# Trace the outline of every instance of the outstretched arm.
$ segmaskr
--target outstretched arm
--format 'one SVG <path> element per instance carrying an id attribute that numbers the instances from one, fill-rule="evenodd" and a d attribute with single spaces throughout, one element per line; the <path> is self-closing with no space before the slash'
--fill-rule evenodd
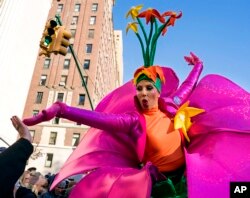
<path id="1" fill-rule="evenodd" d="M 93 111 L 72 107 L 60 102 L 55 102 L 52 106 L 35 116 L 31 118 L 24 119 L 23 121 L 27 126 L 35 125 L 42 122 L 50 120 L 55 117 L 64 118 L 76 122 L 80 124 L 88 125 L 88 126 L 104 130 L 110 131 L 120 131 L 127 132 L 131 131 L 131 127 L 138 123 L 139 123 L 139 114 L 135 112 L 131 113 L 117 114 L 109 114 L 101 112 Z"/>
<path id="2" fill-rule="evenodd" d="M 190 55 L 192 56 L 188 57 L 186 56 L 184 57 L 186 61 L 187 61 L 189 65 L 193 65 L 193 69 L 192 70 L 186 79 L 181 85 L 178 89 L 174 94 L 172 98 L 173 98 L 175 104 L 179 106 L 186 102 L 189 96 L 196 85 L 200 75 L 203 69 L 203 64 L 197 56 L 191 52 Z"/>

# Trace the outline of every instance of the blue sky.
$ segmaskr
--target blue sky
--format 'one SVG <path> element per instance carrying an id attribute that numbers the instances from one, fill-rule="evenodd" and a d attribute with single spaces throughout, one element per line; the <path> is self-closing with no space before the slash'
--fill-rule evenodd
<path id="1" fill-rule="evenodd" d="M 132 21 L 130 18 L 126 20 L 125 16 L 128 10 L 133 6 L 143 4 L 144 10 L 150 7 L 158 9 L 160 13 L 170 10 L 183 12 L 182 18 L 177 20 L 174 27 L 170 27 L 166 35 L 159 38 L 155 60 L 155 64 L 169 66 L 174 69 L 181 81 L 183 81 L 191 69 L 184 61 L 183 56 L 188 54 L 191 51 L 198 55 L 204 63 L 204 68 L 202 76 L 213 73 L 225 76 L 233 81 L 248 91 L 250 91 L 250 35 L 250 0 L 139 0 L 116 0 L 113 17 L 115 29 L 119 29 L 123 31 L 124 79 L 124 83 L 131 79 L 135 69 L 143 64 L 140 46 L 134 32 L 129 31 L 127 36 L 125 31 L 128 22 Z"/>

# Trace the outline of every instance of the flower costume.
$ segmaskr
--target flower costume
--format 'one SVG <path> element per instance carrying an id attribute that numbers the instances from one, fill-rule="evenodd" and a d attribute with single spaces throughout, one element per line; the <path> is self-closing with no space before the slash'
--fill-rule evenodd
<path id="1" fill-rule="evenodd" d="M 184 82 L 178 87 L 179 81 L 173 70 L 167 67 L 152 66 L 154 61 L 157 41 L 160 35 L 165 35 L 169 26 L 173 26 L 176 20 L 181 17 L 182 13 L 178 14 L 171 11 L 160 14 L 156 9 L 149 9 L 140 13 L 141 6 L 136 6 L 127 13 L 136 21 L 129 24 L 127 30 L 132 29 L 136 34 L 141 45 L 144 62 L 144 66 L 135 72 L 134 82 L 129 82 L 118 88 L 105 97 L 93 111 L 75 108 L 59 102 L 54 103 L 51 107 L 43 111 L 35 117 L 23 120 L 26 125 L 32 125 L 49 120 L 56 116 L 91 126 L 86 135 L 64 165 L 53 183 L 52 188 L 62 180 L 72 175 L 89 172 L 76 186 L 71 192 L 70 197 L 78 198 L 83 197 L 130 197 L 137 198 L 151 197 L 153 183 L 161 181 L 169 181 L 170 176 L 165 177 L 161 172 L 170 172 L 180 168 L 185 162 L 188 191 L 188 197 L 229 197 L 229 181 L 250 181 L 250 157 L 249 153 L 250 147 L 250 94 L 229 80 L 219 75 L 208 75 L 197 82 L 204 64 L 192 52 L 190 57 L 185 57 L 186 61 L 194 67 Z M 147 112 L 143 112 L 138 109 L 134 84 L 142 76 L 151 79 L 161 92 L 161 96 L 159 100 L 159 109 L 153 109 Z M 161 124 L 157 125 L 158 129 L 148 126 L 159 118 L 164 118 L 168 127 L 167 133 L 174 135 L 173 140 L 178 139 L 179 146 L 173 143 L 174 150 L 155 158 L 150 147 L 156 145 L 150 142 L 157 130 L 163 128 Z M 163 135 L 163 140 L 159 145 L 161 151 L 165 151 L 163 148 L 165 140 L 169 141 L 166 145 L 172 144 L 172 139 Z M 150 27 L 148 36 L 140 18 L 145 18 Z M 163 189 L 169 192 L 169 196 L 177 196 L 176 189 Z M 144 43 L 138 32 L 138 24 L 143 33 Z M 160 79 L 160 88 L 157 84 L 157 79 Z M 164 158 L 164 163 L 158 162 Z M 158 20 L 162 25 L 158 26 Z M 178 155 L 172 155 L 177 151 Z"/>

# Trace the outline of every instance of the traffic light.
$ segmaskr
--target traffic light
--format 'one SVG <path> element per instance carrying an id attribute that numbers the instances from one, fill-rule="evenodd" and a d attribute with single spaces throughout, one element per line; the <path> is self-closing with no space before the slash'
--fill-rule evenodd
<path id="1" fill-rule="evenodd" d="M 65 56 L 66 55 L 68 50 L 67 49 L 70 44 L 69 38 L 70 39 L 72 37 L 71 33 L 66 30 L 64 26 L 59 26 L 56 30 L 56 35 L 55 42 L 53 46 L 53 53 L 58 54 L 58 53 Z"/>
<path id="2" fill-rule="evenodd" d="M 40 51 L 39 55 L 44 55 L 49 57 L 51 53 L 52 51 L 53 53 L 53 49 L 56 38 L 56 32 L 58 28 L 57 22 L 54 20 L 50 20 L 46 23 L 40 43 L 41 53 Z"/>

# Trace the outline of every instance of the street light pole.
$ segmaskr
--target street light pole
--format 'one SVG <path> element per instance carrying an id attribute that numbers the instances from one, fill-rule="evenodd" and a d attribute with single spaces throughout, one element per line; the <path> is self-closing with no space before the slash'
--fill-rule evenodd
<path id="1" fill-rule="evenodd" d="M 89 93 L 87 87 L 86 83 L 84 79 L 84 77 L 82 73 L 81 68 L 78 61 L 75 53 L 71 44 L 70 43 L 69 48 L 72 54 L 74 59 L 79 73 L 82 81 L 82 83 L 86 91 L 90 104 L 92 110 L 94 109 L 93 106 Z M 60 15 L 57 15 L 55 16 L 57 21 L 58 21 L 59 25 L 62 26 L 62 21 L 61 23 Z"/>

